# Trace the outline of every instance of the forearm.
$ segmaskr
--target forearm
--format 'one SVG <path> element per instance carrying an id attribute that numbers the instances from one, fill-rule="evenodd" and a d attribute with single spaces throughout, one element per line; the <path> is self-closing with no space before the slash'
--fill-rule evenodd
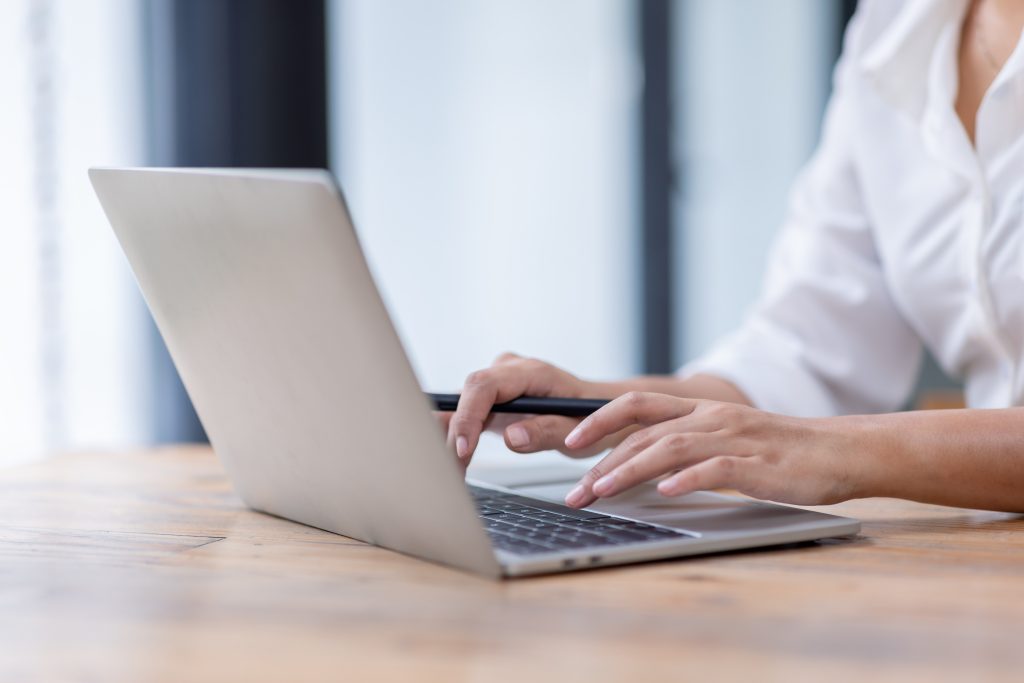
<path id="1" fill-rule="evenodd" d="M 716 376 L 704 374 L 699 374 L 684 379 L 670 375 L 658 376 L 641 376 L 617 382 L 597 383 L 599 393 L 610 398 L 634 391 L 657 393 L 686 398 L 693 398 L 720 401 L 751 406 L 751 402 L 734 384 Z"/>
<path id="2" fill-rule="evenodd" d="M 854 436 L 848 443 L 849 452 L 846 457 L 858 459 L 850 463 L 858 488 L 857 497 L 886 496 L 959 507 L 1024 512 L 1024 407 L 999 410 L 952 410 L 918 411 L 885 415 L 839 418 Z"/>

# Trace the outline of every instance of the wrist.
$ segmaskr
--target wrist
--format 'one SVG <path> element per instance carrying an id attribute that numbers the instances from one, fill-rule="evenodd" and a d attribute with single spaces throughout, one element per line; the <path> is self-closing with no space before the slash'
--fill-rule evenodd
<path id="1" fill-rule="evenodd" d="M 899 480 L 893 470 L 902 461 L 901 450 L 902 438 L 897 415 L 879 415 L 847 416 L 833 419 L 838 423 L 832 428 L 841 436 L 838 456 L 842 459 L 849 491 L 848 498 L 889 497 L 899 494 L 892 489 L 892 482 Z"/>

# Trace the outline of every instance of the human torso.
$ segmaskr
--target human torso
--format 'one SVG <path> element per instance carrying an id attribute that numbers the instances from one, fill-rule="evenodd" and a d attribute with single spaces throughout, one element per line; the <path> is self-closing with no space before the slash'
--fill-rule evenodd
<path id="1" fill-rule="evenodd" d="M 969 3 L 935 0 L 931 17 L 922 12 L 920 32 L 930 32 L 931 41 L 917 36 L 906 50 L 908 66 L 920 62 L 920 83 L 907 82 L 907 88 L 924 86 L 919 98 L 908 95 L 897 105 L 878 91 L 868 73 L 860 82 L 854 134 L 864 141 L 856 153 L 857 176 L 876 237 L 877 249 L 896 305 L 946 370 L 965 379 L 968 404 L 981 407 L 1020 404 L 1024 398 L 1024 162 L 1024 48 L 1020 47 L 1020 28 L 1010 29 L 1013 41 L 997 38 L 989 43 L 1006 64 L 997 69 L 980 60 L 988 58 L 960 40 L 963 26 L 965 41 L 977 39 L 967 22 Z M 906 78 L 908 70 L 891 72 Z M 927 50 L 927 59 L 916 59 Z"/>

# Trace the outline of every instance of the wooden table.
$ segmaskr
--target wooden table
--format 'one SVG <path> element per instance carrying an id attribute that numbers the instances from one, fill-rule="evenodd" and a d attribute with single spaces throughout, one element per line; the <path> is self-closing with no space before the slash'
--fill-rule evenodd
<path id="1" fill-rule="evenodd" d="M 0 682 L 135 681 L 453 681 L 622 680 L 638 683 L 650 680 L 894 680 L 1024 680 L 1024 521 L 1016 516 L 879 500 L 852 502 L 832 509 L 865 521 L 859 539 L 801 547 L 740 553 L 505 582 L 491 582 L 244 509 L 229 488 L 220 466 L 207 448 L 189 447 L 141 453 L 74 455 L 0 472 Z"/>

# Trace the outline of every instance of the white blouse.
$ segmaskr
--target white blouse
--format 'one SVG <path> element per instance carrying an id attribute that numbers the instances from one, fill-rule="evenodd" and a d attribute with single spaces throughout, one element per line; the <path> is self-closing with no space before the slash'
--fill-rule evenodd
<path id="1" fill-rule="evenodd" d="M 862 0 L 846 36 L 819 148 L 794 185 L 786 221 L 772 251 L 761 298 L 741 329 L 680 372 L 714 374 L 734 382 L 759 408 L 786 414 L 811 416 L 892 411 L 904 405 L 916 379 L 924 344 L 948 373 L 964 380 L 969 407 L 1004 407 L 1021 403 L 1024 327 L 1024 38 L 982 99 L 976 122 L 976 147 L 972 145 L 955 112 L 959 35 L 968 0 Z"/>

